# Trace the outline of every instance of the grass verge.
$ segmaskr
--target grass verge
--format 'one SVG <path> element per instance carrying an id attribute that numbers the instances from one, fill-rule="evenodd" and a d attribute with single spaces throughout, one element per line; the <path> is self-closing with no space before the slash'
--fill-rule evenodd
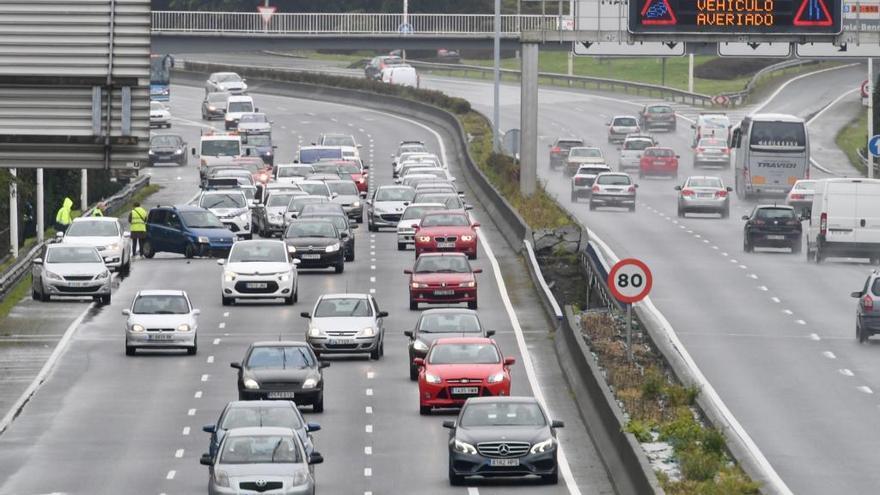
<path id="1" fill-rule="evenodd" d="M 23 279 L 16 284 L 12 290 L 8 293 L 6 297 L 0 300 L 0 318 L 5 318 L 18 303 L 22 299 L 27 296 L 30 292 L 32 278 L 31 274 L 27 274 Z"/>
<path id="2" fill-rule="evenodd" d="M 839 131 L 835 139 L 836 144 L 841 150 L 845 152 L 850 162 L 863 176 L 867 174 L 867 170 L 865 165 L 861 160 L 856 150 L 866 147 L 867 114 L 860 111 L 860 115 Z"/>

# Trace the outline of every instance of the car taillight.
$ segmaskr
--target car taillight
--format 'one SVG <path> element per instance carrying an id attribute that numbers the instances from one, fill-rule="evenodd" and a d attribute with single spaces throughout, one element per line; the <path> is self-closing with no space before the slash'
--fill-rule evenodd
<path id="1" fill-rule="evenodd" d="M 600 187 L 598 185 L 594 185 L 592 188 L 592 192 L 597 193 L 595 192 L 600 192 Z"/>
<path id="2" fill-rule="evenodd" d="M 824 236 L 826 235 L 827 227 L 827 213 L 823 212 L 820 217 L 820 233 L 823 237 Z"/>
<path id="3" fill-rule="evenodd" d="M 630 193 L 635 193 L 636 191 L 636 189 L 634 185 L 632 185 L 628 187 L 627 192 Z"/>
<path id="4" fill-rule="evenodd" d="M 863 297 L 862 301 L 864 309 L 868 311 L 873 311 L 873 307 L 874 305 L 873 300 L 869 294 L 867 294 Z"/>
<path id="5" fill-rule="evenodd" d="M 790 199 L 795 200 L 801 200 L 805 199 L 803 194 L 799 194 L 793 193 L 790 195 Z"/>
<path id="6" fill-rule="evenodd" d="M 551 148 L 551 153 L 558 154 L 561 152 L 561 148 L 557 146 L 558 147 L 555 147 Z"/>
<path id="7" fill-rule="evenodd" d="M 764 225 L 766 222 L 764 220 L 760 219 L 757 219 L 752 222 L 756 225 Z"/>
<path id="8" fill-rule="evenodd" d="M 730 154 L 730 148 L 724 148 L 723 151 L 724 154 Z"/>
<path id="9" fill-rule="evenodd" d="M 715 197 L 722 198 L 726 197 L 728 196 L 728 192 L 725 190 L 720 190 L 715 192 Z"/>
<path id="10" fill-rule="evenodd" d="M 683 189 L 681 192 L 682 196 L 688 196 L 688 197 L 696 195 L 694 194 L 696 193 L 692 190 L 688 189 Z"/>
<path id="11" fill-rule="evenodd" d="M 699 153 L 701 153 L 705 151 L 705 148 L 699 147 L 695 150 Z"/>

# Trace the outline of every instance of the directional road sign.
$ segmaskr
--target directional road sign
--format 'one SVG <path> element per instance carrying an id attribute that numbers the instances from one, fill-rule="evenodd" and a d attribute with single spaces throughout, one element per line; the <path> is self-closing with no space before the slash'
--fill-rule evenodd
<path id="1" fill-rule="evenodd" d="M 607 283 L 609 288 L 616 299 L 621 302 L 630 304 L 643 300 L 649 293 L 653 283 L 652 273 L 645 263 L 640 260 L 632 258 L 628 258 L 617 262 L 612 268 L 609 273 Z"/>
<path id="2" fill-rule="evenodd" d="M 632 57 L 645 56 L 669 57 L 682 56 L 685 54 L 685 43 L 637 42 L 631 44 L 619 42 L 601 42 L 597 43 L 581 42 L 573 43 L 573 54 L 577 56 L 610 56 L 619 57 L 634 56 Z"/>
<path id="3" fill-rule="evenodd" d="M 869 141 L 868 148 L 871 155 L 875 157 L 880 156 L 880 135 L 874 135 Z"/>
<path id="4" fill-rule="evenodd" d="M 748 58 L 761 57 L 786 58 L 790 56 L 791 52 L 791 44 L 786 42 L 784 43 L 750 43 L 728 42 L 723 42 L 718 44 L 718 54 L 722 57 L 735 57 Z"/>

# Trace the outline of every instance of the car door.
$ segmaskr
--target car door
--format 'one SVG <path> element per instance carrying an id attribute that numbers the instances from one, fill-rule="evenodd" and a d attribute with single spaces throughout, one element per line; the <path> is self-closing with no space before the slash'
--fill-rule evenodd
<path id="1" fill-rule="evenodd" d="M 169 210 L 167 220 L 168 244 L 170 252 L 180 253 L 184 253 L 187 242 L 187 232 L 180 218 L 177 213 Z"/>
<path id="2" fill-rule="evenodd" d="M 382 337 L 384 340 L 384 318 L 380 316 L 380 309 L 376 300 L 371 294 L 369 298 L 373 311 L 376 316 L 377 326 Z"/>
<path id="3" fill-rule="evenodd" d="M 858 243 L 873 244 L 877 246 L 877 252 L 880 252 L 880 182 L 873 182 L 865 181 L 856 184 L 856 216 L 854 228 L 856 229 L 856 235 L 854 241 Z"/>
<path id="4" fill-rule="evenodd" d="M 167 237 L 165 224 L 166 214 L 166 210 L 162 209 L 154 209 L 149 212 L 147 220 L 147 239 L 152 245 L 154 252 L 160 252 L 166 251 Z"/>

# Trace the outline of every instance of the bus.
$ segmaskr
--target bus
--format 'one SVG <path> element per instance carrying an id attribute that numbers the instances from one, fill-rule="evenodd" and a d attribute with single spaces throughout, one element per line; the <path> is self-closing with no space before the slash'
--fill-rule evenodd
<path id="1" fill-rule="evenodd" d="M 729 138 L 729 146 L 735 155 L 735 189 L 739 199 L 749 199 L 759 196 L 786 196 L 796 181 L 802 179 L 808 179 L 810 174 L 810 152 L 809 137 L 805 121 L 801 118 L 790 115 L 778 114 L 755 114 L 746 117 L 732 131 Z"/>
<path id="2" fill-rule="evenodd" d="M 165 102 L 170 100 L 170 88 L 171 70 L 174 65 L 174 60 L 172 56 L 167 54 L 151 54 L 150 73 L 150 98 L 154 101 L 161 101 Z"/>

